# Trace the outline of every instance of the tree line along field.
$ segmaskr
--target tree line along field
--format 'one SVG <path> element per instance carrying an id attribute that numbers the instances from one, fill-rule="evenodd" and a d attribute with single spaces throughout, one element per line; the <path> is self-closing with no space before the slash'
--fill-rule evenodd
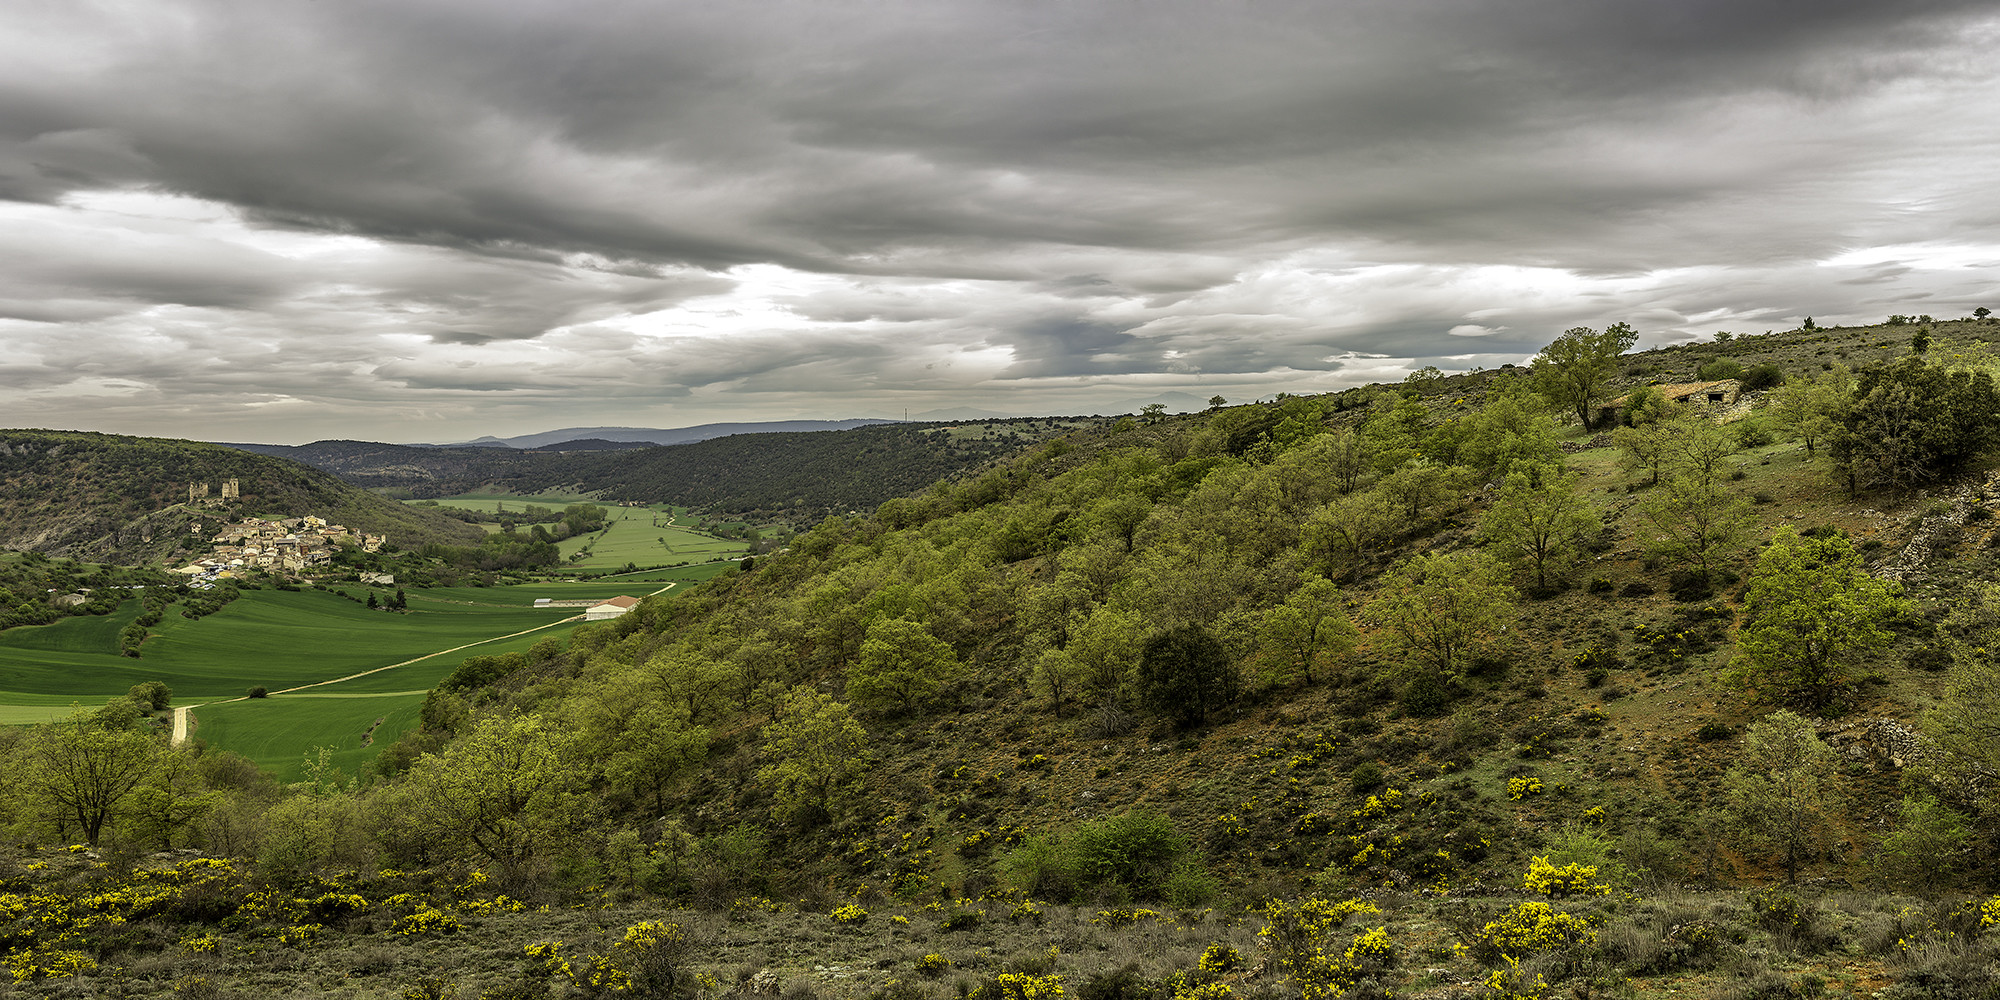
<path id="1" fill-rule="evenodd" d="M 536 610 L 535 599 L 573 600 L 649 594 L 677 581 L 538 584 L 503 588 L 441 588 L 406 592 L 411 614 L 366 609 L 364 587 L 347 587 L 352 599 L 327 591 L 250 590 L 215 614 L 194 621 L 172 614 L 155 627 L 138 660 L 119 655 L 118 632 L 141 613 L 136 601 L 109 615 L 65 619 L 51 625 L 0 632 L 0 724 L 35 723 L 63 717 L 75 706 L 94 707 L 144 681 L 162 680 L 173 690 L 175 706 L 196 706 L 194 735 L 215 748 L 240 753 L 286 779 L 294 778 L 307 751 L 331 747 L 333 764 L 349 774 L 411 727 L 427 691 L 468 656 L 524 650 L 550 635 L 566 636 L 575 624 L 559 624 L 581 609 Z M 415 663 L 288 694 L 284 689 L 317 684 L 417 659 Z M 243 698 L 255 686 L 274 693 L 264 699 Z"/>
<path id="2" fill-rule="evenodd" d="M 606 527 L 601 531 L 565 539 L 559 543 L 564 568 L 582 572 L 600 572 L 632 566 L 654 567 L 707 562 L 741 556 L 749 547 L 741 541 L 718 538 L 674 522 L 685 515 L 685 509 L 666 505 L 635 507 L 606 505 Z M 438 505 L 494 513 L 496 518 L 524 511 L 529 504 L 560 510 L 570 503 L 595 502 L 586 497 L 559 494 L 515 496 L 469 494 L 435 501 Z"/>
<path id="3" fill-rule="evenodd" d="M 602 532 L 566 540 L 560 545 L 568 567 L 585 571 L 601 571 L 621 568 L 627 565 L 652 566 L 679 563 L 696 563 L 731 558 L 743 554 L 748 547 L 742 542 L 716 538 L 691 529 L 672 524 L 670 512 L 649 508 L 613 507 Z"/>

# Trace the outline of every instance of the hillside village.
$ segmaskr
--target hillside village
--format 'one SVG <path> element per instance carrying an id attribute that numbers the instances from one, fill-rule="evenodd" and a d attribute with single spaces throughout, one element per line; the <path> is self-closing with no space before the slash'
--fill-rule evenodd
<path id="1" fill-rule="evenodd" d="M 358 545 L 364 552 L 378 552 L 386 541 L 386 536 L 357 532 L 310 514 L 304 516 L 271 520 L 252 518 L 226 525 L 210 539 L 213 553 L 176 570 L 196 583 L 236 577 L 250 569 L 295 575 L 330 563 L 342 544 Z"/>

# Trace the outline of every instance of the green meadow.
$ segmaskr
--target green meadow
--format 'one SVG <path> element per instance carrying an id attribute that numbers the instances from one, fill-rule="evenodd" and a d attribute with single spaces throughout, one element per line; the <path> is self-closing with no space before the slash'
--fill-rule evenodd
<path id="1" fill-rule="evenodd" d="M 666 505 L 627 507 L 600 503 L 607 511 L 606 529 L 560 542 L 565 569 L 583 572 L 614 570 L 630 565 L 653 567 L 682 563 L 695 564 L 735 558 L 749 550 L 744 542 L 712 537 L 675 522 L 687 520 L 686 509 Z M 558 509 L 577 503 L 597 503 L 589 497 L 564 495 L 511 496 L 470 494 L 436 500 L 439 505 L 503 515 L 521 512 L 530 504 Z"/>
<path id="2" fill-rule="evenodd" d="M 467 494 L 455 497 L 437 499 L 436 503 L 442 506 L 493 513 L 521 513 L 529 505 L 548 507 L 559 511 L 572 504 L 599 502 L 587 495 L 567 494 L 516 495 L 506 494 Z"/>
<path id="3" fill-rule="evenodd" d="M 171 609 L 135 660 L 118 655 L 118 632 L 140 614 L 137 600 L 108 616 L 71 618 L 47 626 L 16 628 L 0 634 L 0 724 L 32 723 L 62 716 L 74 706 L 96 707 L 142 681 L 161 679 L 173 689 L 175 706 L 193 707 L 195 736 L 218 748 L 242 754 L 288 779 L 296 777 L 304 754 L 320 746 L 332 749 L 335 762 L 349 774 L 415 724 L 425 693 L 468 656 L 524 650 L 548 636 L 566 636 L 577 624 L 562 622 L 583 609 L 534 609 L 534 599 L 597 600 L 625 594 L 642 597 L 673 585 L 673 581 L 615 581 L 556 582 L 499 588 L 468 587 L 407 590 L 409 615 L 369 610 L 362 604 L 326 591 L 245 591 L 239 599 L 209 617 L 190 621 Z M 246 691 L 259 685 L 271 692 L 267 698 L 246 699 Z M 347 585 L 349 594 L 364 599 L 367 588 Z"/>
<path id="4" fill-rule="evenodd" d="M 700 563 L 740 556 L 749 548 L 744 542 L 716 538 L 674 523 L 676 512 L 670 508 L 610 507 L 605 530 L 565 540 L 559 544 L 567 568 L 588 572 L 617 569 L 627 565 L 656 566 L 677 563 Z"/>

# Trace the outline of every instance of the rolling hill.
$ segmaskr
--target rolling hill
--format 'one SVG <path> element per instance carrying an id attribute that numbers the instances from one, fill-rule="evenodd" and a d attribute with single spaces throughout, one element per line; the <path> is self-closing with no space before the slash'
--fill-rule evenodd
<path id="1" fill-rule="evenodd" d="M 395 545 L 414 547 L 429 541 L 467 542 L 481 537 L 478 529 L 429 512 L 419 511 L 368 493 L 310 466 L 218 445 L 178 440 L 47 430 L 0 430 L 0 546 L 97 561 L 134 564 L 162 559 L 207 543 L 203 531 L 244 516 L 315 514 L 357 530 L 387 535 Z M 232 478 L 239 485 L 240 499 L 223 501 L 221 487 Z M 190 484 L 207 489 L 207 497 L 190 503 Z"/>
<path id="2" fill-rule="evenodd" d="M 925 1000 L 1491 996 L 1957 997 L 1989 995 L 2000 950 L 1993 719 L 2000 663 L 1988 650 L 2000 609 L 2000 414 L 1990 347 L 2000 323 L 1801 330 L 1604 358 L 1596 401 L 1624 396 L 1631 426 L 1582 426 L 1518 370 L 1416 375 L 1401 384 L 1079 429 L 855 515 L 827 518 L 786 547 L 560 642 L 466 662 L 427 695 L 415 729 L 383 753 L 366 788 L 321 775 L 287 793 L 217 780 L 217 811 L 183 836 L 258 862 L 283 894 L 222 885 L 231 900 L 295 899 L 294 908 L 210 907 L 228 918 L 132 911 L 158 940 L 202 941 L 233 986 L 273 979 L 261 940 L 310 941 L 332 982 L 422 953 L 425 996 L 586 994 L 617 974 L 760 995 Z M 588 907 L 589 927 L 552 910 L 509 919 L 537 899 Z M 21 868 L 47 880 L 65 852 L 50 846 Z M 52 822 L 17 806 L 15 824 L 45 831 Z M 77 900 L 120 898 L 78 878 Z M 1686 407 L 1658 397 L 1699 384 Z"/>
<path id="3" fill-rule="evenodd" d="M 808 523 L 833 513 L 870 509 L 888 500 L 958 476 L 1066 430 L 1102 422 L 1100 417 L 1006 419 L 944 424 L 878 423 L 842 430 L 741 433 L 671 446 L 608 450 L 596 445 L 568 452 L 482 447 L 437 448 L 327 440 L 299 446 L 239 445 L 228 446 L 293 459 L 326 470 L 357 486 L 400 498 L 423 499 L 477 492 L 590 494 L 604 500 L 676 504 L 719 514 Z"/>

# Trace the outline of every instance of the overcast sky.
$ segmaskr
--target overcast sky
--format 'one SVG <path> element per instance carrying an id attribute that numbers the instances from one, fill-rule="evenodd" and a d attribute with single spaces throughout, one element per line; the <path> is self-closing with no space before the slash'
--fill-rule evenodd
<path id="1" fill-rule="evenodd" d="M 328 438 L 439 442 L 592 425 L 676 427 L 713 421 L 911 415 L 957 407 L 1021 414 L 1100 412 L 1166 392 L 1239 400 L 1523 360 L 1565 328 L 1631 321 L 1647 345 L 1735 333 L 2000 305 L 2000 4 L 1862 0 L 873 0 L 795 2 L 638 0 L 8 0 L 0 20 L 0 424 L 286 444 Z"/>

